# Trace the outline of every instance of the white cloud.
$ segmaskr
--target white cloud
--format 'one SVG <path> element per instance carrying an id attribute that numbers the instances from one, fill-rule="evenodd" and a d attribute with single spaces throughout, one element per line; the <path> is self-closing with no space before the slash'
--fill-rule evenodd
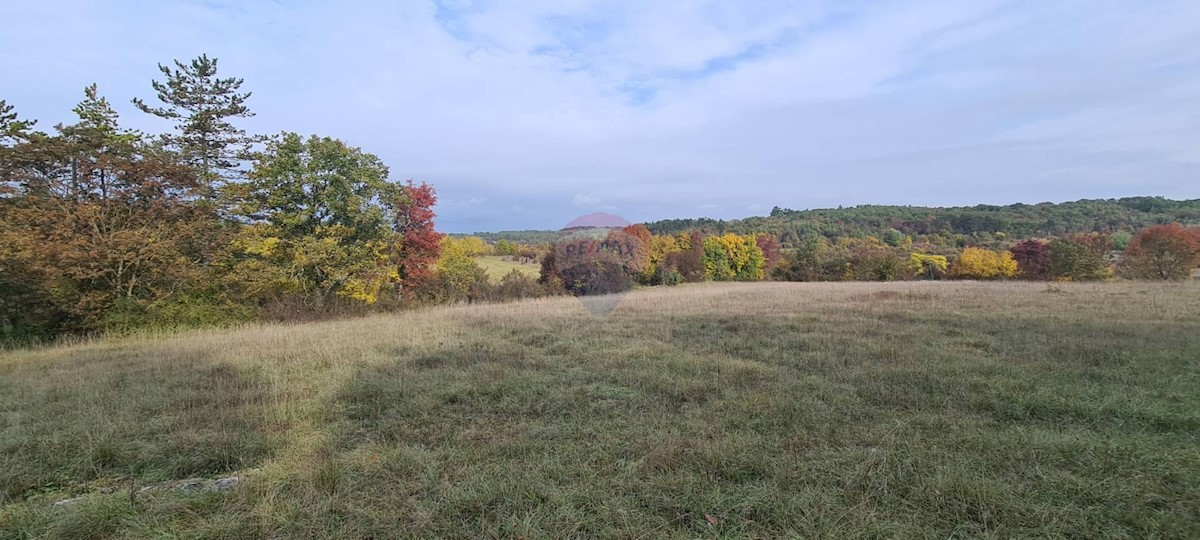
<path id="1" fill-rule="evenodd" d="M 207 53 L 221 58 L 222 71 L 245 78 L 257 116 L 247 126 L 266 133 L 284 129 L 337 136 L 382 156 L 396 177 L 431 181 L 442 195 L 441 224 L 451 230 L 555 226 L 579 208 L 614 209 L 633 219 L 683 217 L 716 199 L 731 218 L 748 209 L 887 202 L 936 204 L 1050 200 L 1151 193 L 1182 197 L 1200 197 L 1200 116 L 1193 112 L 1200 93 L 1200 4 L 1184 0 L 1141 1 L 917 0 L 883 3 L 864 0 L 708 2 L 494 1 L 295 3 L 197 1 L 97 4 L 81 1 L 13 4 L 0 24 L 0 73 L 0 95 L 46 127 L 67 118 L 84 85 L 96 81 L 133 127 L 156 130 L 165 126 L 126 105 L 132 96 L 149 97 L 155 63 Z"/>

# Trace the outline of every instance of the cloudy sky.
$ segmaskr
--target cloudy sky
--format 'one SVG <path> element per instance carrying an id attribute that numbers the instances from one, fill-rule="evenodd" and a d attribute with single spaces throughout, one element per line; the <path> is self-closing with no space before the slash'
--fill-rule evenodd
<path id="1" fill-rule="evenodd" d="M 243 126 L 263 134 L 285 130 L 334 136 L 382 157 L 395 178 L 430 181 L 440 191 L 439 227 L 451 232 L 560 227 L 579 214 L 606 210 L 634 221 L 699 216 L 733 218 L 766 213 L 773 206 L 812 208 L 871 203 L 938 205 L 1053 201 L 1150 194 L 1179 198 L 1200 198 L 1200 2 L 1193 0 L 881 0 L 666 2 L 558 1 L 198 1 L 150 2 L 8 2 L 0 19 L 0 95 L 45 129 L 68 118 L 84 86 L 95 81 L 133 127 L 156 132 L 168 127 L 131 107 L 130 97 L 150 98 L 156 63 L 207 53 L 220 59 L 221 72 L 245 78 L 257 116 Z"/>

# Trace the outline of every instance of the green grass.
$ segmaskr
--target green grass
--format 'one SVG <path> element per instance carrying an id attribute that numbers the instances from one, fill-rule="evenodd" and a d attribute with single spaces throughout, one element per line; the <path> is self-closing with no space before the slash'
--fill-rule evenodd
<path id="1" fill-rule="evenodd" d="M 634 291 L 606 318 L 593 317 L 573 298 L 437 309 L 325 323 L 198 332 L 5 353 L 0 359 L 0 487 L 11 501 L 0 507 L 0 538 L 431 538 L 1196 538 L 1200 532 L 1200 284 L 987 284 L 962 282 L 875 284 L 711 284 Z M 131 500 L 124 486 L 194 476 L 219 477 L 236 471 L 251 480 L 232 492 L 194 495 L 157 491 Z M 118 490 L 65 509 L 46 508 L 53 501 L 109 486 Z"/>
<path id="2" fill-rule="evenodd" d="M 540 266 L 536 263 L 529 263 L 515 262 L 504 256 L 479 256 L 474 259 L 479 266 L 485 270 L 489 278 L 493 281 L 497 281 L 510 272 L 516 270 L 531 277 L 538 278 L 540 271 Z"/>

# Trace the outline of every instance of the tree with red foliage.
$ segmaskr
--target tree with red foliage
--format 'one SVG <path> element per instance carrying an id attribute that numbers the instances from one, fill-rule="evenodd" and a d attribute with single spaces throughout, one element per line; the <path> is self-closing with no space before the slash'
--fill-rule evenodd
<path id="1" fill-rule="evenodd" d="M 684 280 L 688 282 L 699 282 L 705 279 L 703 236 L 699 231 L 691 231 L 689 238 L 689 247 L 685 250 L 668 254 L 665 264 L 679 272 Z"/>
<path id="2" fill-rule="evenodd" d="M 764 275 L 769 278 L 778 264 L 782 261 L 782 251 L 778 240 L 776 236 L 764 233 L 760 233 L 755 236 L 756 244 L 763 253 L 765 261 L 764 268 Z"/>
<path id="3" fill-rule="evenodd" d="M 1182 279 L 1188 277 L 1193 269 L 1200 265 L 1200 229 L 1184 227 L 1178 223 L 1144 228 L 1131 240 L 1126 250 L 1126 256 L 1122 269 L 1125 274 L 1131 277 L 1150 279 Z"/>
<path id="4" fill-rule="evenodd" d="M 419 288 L 428 283 L 440 254 L 440 243 L 443 235 L 435 231 L 433 220 L 435 214 L 432 208 L 436 204 L 437 198 L 433 187 L 423 182 L 417 186 L 409 179 L 395 202 L 394 228 L 398 235 L 395 251 L 397 259 L 397 271 L 404 294 L 410 298 Z"/>
<path id="5" fill-rule="evenodd" d="M 1041 240 L 1031 239 L 1019 243 L 1010 248 L 1011 254 L 1017 262 L 1021 278 L 1033 280 L 1048 280 L 1054 278 L 1050 255 L 1050 243 Z"/>
<path id="6" fill-rule="evenodd" d="M 623 233 L 634 237 L 640 240 L 643 245 L 649 245 L 650 242 L 653 235 L 649 229 L 643 224 L 632 224 L 620 229 Z"/>

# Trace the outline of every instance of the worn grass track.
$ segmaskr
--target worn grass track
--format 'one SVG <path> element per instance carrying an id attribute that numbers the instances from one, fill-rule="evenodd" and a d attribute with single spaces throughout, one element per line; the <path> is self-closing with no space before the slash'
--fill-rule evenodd
<path id="1" fill-rule="evenodd" d="M 0 491 L 0 538 L 330 538 L 452 537 L 541 538 L 945 538 L 949 537 L 1192 538 L 1200 536 L 1200 292 L 1198 284 L 927 283 L 712 284 L 634 291 L 607 318 L 594 317 L 572 298 L 436 309 L 324 323 L 102 340 L 70 346 L 9 352 L 0 357 Z M 252 479 L 230 493 L 153 492 L 130 500 L 127 486 L 233 471 Z M 46 508 L 57 500 L 106 488 L 117 490 L 65 508 Z"/>

